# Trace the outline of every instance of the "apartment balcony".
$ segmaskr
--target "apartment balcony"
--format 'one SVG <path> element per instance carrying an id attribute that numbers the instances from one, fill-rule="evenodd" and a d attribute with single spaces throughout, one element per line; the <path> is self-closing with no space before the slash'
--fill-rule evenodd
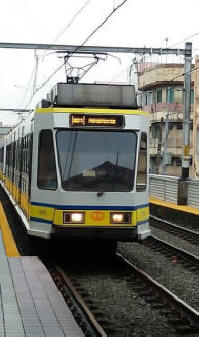
<path id="1" fill-rule="evenodd" d="M 167 153 L 170 153 L 172 157 L 181 157 L 182 153 L 182 147 L 168 147 L 167 149 Z M 159 154 L 163 155 L 164 151 L 164 149 L 163 145 L 160 147 L 158 147 L 150 146 L 149 152 L 150 156 L 156 156 L 159 152 Z M 193 153 L 193 149 L 194 148 L 190 147 L 190 153 L 189 153 L 192 157 Z"/>
<path id="2" fill-rule="evenodd" d="M 165 121 L 166 113 L 168 112 L 172 115 L 168 118 L 171 120 L 178 121 L 183 119 L 183 113 L 184 105 L 180 103 L 172 103 L 168 105 L 168 103 L 155 103 L 153 104 L 144 106 L 143 109 L 144 111 L 148 111 L 150 114 L 150 121 L 153 122 L 160 122 L 163 117 Z M 191 119 L 192 117 L 193 109 L 193 105 L 191 105 Z"/>

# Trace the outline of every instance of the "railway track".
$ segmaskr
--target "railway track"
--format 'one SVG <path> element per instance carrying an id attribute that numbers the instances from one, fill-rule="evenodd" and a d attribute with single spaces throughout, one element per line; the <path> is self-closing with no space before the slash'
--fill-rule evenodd
<path id="1" fill-rule="evenodd" d="M 169 257 L 173 259 L 173 261 L 180 262 L 185 267 L 194 272 L 198 273 L 199 271 L 199 257 L 188 252 L 180 248 L 170 244 L 167 242 L 160 239 L 153 235 L 151 235 L 151 236 L 142 242 L 141 244 L 146 246 Z"/>
<path id="2" fill-rule="evenodd" d="M 116 258 L 108 263 L 108 268 L 103 271 L 101 269 L 99 272 L 87 271 L 91 268 L 79 270 L 79 265 L 77 270 L 72 269 L 67 266 L 56 266 L 56 273 L 51 271 L 51 274 L 55 273 L 53 277 L 58 287 L 62 293 L 71 309 L 79 324 L 82 328 L 86 336 L 130 336 L 139 335 L 140 331 L 136 331 L 136 319 L 128 329 L 125 325 L 129 323 L 119 319 L 120 313 L 117 316 L 117 322 L 114 321 L 113 313 L 109 311 L 107 303 L 112 301 L 112 298 L 117 295 L 113 292 L 123 291 L 120 285 L 125 282 L 128 290 L 135 294 L 134 298 L 138 301 L 144 301 L 146 307 L 150 306 L 150 312 L 156 311 L 159 315 L 164 315 L 170 330 L 172 325 L 174 335 L 185 334 L 199 334 L 199 312 L 183 301 L 173 293 L 156 281 L 144 271 L 138 268 L 118 252 Z M 117 279 L 117 287 L 113 286 L 114 290 L 110 288 L 110 296 L 102 301 L 98 296 L 98 283 L 104 282 L 104 289 L 107 287 L 108 279 L 113 278 L 114 273 L 114 279 Z M 136 309 L 128 305 L 124 311 L 134 310 Z M 123 295 L 123 310 L 125 305 L 125 292 Z M 132 317 L 136 316 L 139 312 L 132 312 Z M 86 286 L 85 279 L 87 277 L 88 286 Z M 95 290 L 91 296 L 93 286 Z M 90 285 L 92 281 L 95 285 Z"/>
<path id="3" fill-rule="evenodd" d="M 152 277 L 142 270 L 138 268 L 120 254 L 116 254 L 124 261 L 128 264 L 133 271 L 137 276 L 137 280 L 141 281 L 142 286 L 147 290 L 143 293 L 139 282 L 137 282 L 137 289 L 145 296 L 146 296 L 145 300 L 150 303 L 152 303 L 152 308 L 161 309 L 161 312 L 169 316 L 171 315 L 173 318 L 168 320 L 174 324 L 178 333 L 180 332 L 184 334 L 193 333 L 199 333 L 199 312 L 183 301 L 173 293 L 159 283 L 155 281 Z"/>
<path id="4" fill-rule="evenodd" d="M 86 337 L 107 337 L 107 335 L 100 324 L 97 321 L 95 317 L 92 312 L 87 305 L 83 300 L 82 296 L 80 294 L 81 291 L 75 287 L 67 276 L 64 270 L 59 266 L 52 263 L 46 262 L 49 271 L 53 279 L 64 298 L 73 315 L 79 326 L 80 326 Z"/>
<path id="5" fill-rule="evenodd" d="M 150 225 L 167 231 L 175 235 L 177 235 L 183 238 L 184 239 L 189 241 L 194 244 L 199 244 L 199 233 L 186 228 L 178 225 L 174 223 L 167 220 L 165 220 L 153 215 L 150 215 Z"/>

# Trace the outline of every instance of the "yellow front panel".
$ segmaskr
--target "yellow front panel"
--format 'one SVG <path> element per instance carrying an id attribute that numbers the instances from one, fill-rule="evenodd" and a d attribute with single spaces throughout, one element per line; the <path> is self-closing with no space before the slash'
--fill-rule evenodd
<path id="1" fill-rule="evenodd" d="M 63 210 L 55 210 L 54 221 L 53 220 L 54 225 L 74 226 L 76 225 L 79 226 L 121 226 L 119 227 L 124 226 L 124 227 L 131 226 L 136 226 L 136 211 L 132 212 L 132 219 L 131 224 L 111 224 L 110 221 L 110 211 L 106 211 L 104 210 L 86 210 L 88 211 L 81 210 L 76 210 L 76 212 L 85 212 L 85 223 L 83 224 L 74 224 L 76 223 L 68 224 L 63 224 Z M 115 212 L 113 211 L 111 211 L 111 212 Z M 122 213 L 124 213 L 123 210 Z"/>
<path id="2" fill-rule="evenodd" d="M 54 209 L 55 208 L 45 207 L 41 206 L 31 205 L 31 217 L 33 217 L 46 220 L 51 221 L 53 221 Z"/>
<path id="3" fill-rule="evenodd" d="M 137 209 L 137 222 L 141 222 L 145 220 L 148 220 L 149 216 L 149 207 L 147 207 L 143 208 Z"/>

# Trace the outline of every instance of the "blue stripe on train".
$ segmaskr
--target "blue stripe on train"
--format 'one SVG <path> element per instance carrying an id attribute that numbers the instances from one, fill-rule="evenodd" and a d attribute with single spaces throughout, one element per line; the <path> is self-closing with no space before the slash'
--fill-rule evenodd
<path id="1" fill-rule="evenodd" d="M 38 222 L 41 223 L 52 224 L 52 221 L 47 220 L 39 218 L 34 217 L 30 217 L 30 221 Z M 144 224 L 149 222 L 149 218 L 146 219 L 142 221 L 137 222 L 138 227 L 139 225 Z"/>
<path id="2" fill-rule="evenodd" d="M 146 204 L 134 206 L 96 206 L 70 205 L 61 205 L 51 204 L 36 202 L 31 202 L 31 205 L 54 208 L 56 209 L 63 210 L 113 210 L 118 211 L 116 210 L 130 211 L 139 209 L 147 207 L 149 207 L 149 204 Z"/>
<path id="3" fill-rule="evenodd" d="M 34 217 L 30 217 L 30 221 L 32 221 L 41 223 L 52 224 L 52 219 L 51 221 L 39 218 Z"/>

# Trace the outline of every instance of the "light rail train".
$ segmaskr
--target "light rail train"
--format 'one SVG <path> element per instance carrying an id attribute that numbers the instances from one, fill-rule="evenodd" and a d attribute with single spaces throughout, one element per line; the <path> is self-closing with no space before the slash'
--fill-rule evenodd
<path id="1" fill-rule="evenodd" d="M 118 241 L 133 241 L 142 240 L 150 235 L 149 223 L 148 178 L 149 115 L 143 111 L 136 109 L 136 100 L 134 86 L 124 85 L 72 84 L 59 83 L 50 92 L 47 99 L 42 101 L 35 110 L 30 113 L 27 118 L 14 127 L 9 134 L 3 137 L 0 142 L 0 176 L 1 184 L 15 207 L 26 228 L 28 235 L 49 239 L 53 236 L 60 236 L 71 238 L 98 240 L 112 244 Z"/>

